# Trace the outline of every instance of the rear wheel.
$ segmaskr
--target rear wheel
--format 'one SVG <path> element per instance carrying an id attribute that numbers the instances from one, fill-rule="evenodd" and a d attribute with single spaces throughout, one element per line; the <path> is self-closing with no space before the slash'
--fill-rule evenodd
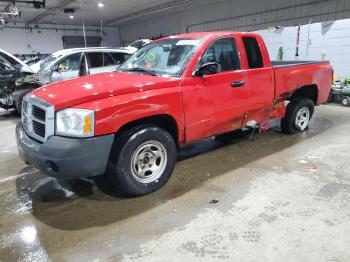
<path id="1" fill-rule="evenodd" d="M 145 195 L 156 191 L 165 185 L 172 173 L 177 159 L 177 149 L 173 137 L 165 130 L 155 126 L 149 125 L 135 128 L 122 134 L 118 139 L 115 146 L 115 151 L 112 156 L 109 174 L 112 180 L 119 189 L 128 195 L 137 196 Z"/>
<path id="2" fill-rule="evenodd" d="M 283 133 L 295 134 L 301 132 L 303 132 L 308 129 L 309 122 L 311 119 L 314 112 L 314 102 L 307 98 L 295 98 L 287 105 L 285 117 L 281 121 L 281 128 Z"/>
<path id="3" fill-rule="evenodd" d="M 350 97 L 343 97 L 342 100 L 342 105 L 346 107 L 349 107 L 350 105 Z"/>

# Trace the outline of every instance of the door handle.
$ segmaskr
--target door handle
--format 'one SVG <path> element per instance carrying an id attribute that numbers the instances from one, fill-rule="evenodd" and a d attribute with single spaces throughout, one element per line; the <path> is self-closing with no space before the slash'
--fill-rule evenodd
<path id="1" fill-rule="evenodd" d="M 234 88 L 240 87 L 244 86 L 246 82 L 243 80 L 239 81 L 238 81 L 231 83 L 231 87 Z"/>

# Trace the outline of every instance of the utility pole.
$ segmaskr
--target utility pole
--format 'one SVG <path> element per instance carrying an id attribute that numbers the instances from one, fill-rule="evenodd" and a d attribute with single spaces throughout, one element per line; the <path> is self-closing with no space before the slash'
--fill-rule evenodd
<path id="1" fill-rule="evenodd" d="M 300 39 L 300 35 L 301 25 L 298 26 L 297 35 L 296 49 L 296 53 L 295 56 L 296 60 L 298 59 L 299 55 L 299 51 Z"/>

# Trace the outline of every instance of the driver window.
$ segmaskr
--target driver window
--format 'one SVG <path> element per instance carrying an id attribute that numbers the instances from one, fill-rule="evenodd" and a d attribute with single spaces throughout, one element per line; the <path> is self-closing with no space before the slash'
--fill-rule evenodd
<path id="1" fill-rule="evenodd" d="M 238 55 L 237 48 L 234 38 L 224 38 L 216 41 L 210 46 L 208 48 L 202 57 L 199 63 L 197 68 L 199 68 L 205 64 L 205 63 L 214 62 L 218 63 L 221 67 L 221 72 L 237 70 L 241 69 L 240 68 L 240 60 Z"/>
<path id="2" fill-rule="evenodd" d="M 77 71 L 80 69 L 80 65 L 81 53 L 77 53 L 69 56 L 60 62 L 58 66 L 58 70 L 61 72 Z"/>

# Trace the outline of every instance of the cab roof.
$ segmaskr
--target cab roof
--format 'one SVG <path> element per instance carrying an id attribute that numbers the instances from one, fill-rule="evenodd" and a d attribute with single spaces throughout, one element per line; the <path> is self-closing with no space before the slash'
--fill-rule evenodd
<path id="1" fill-rule="evenodd" d="M 214 31 L 212 32 L 197 32 L 181 34 L 167 37 L 168 38 L 189 38 L 204 39 L 208 39 L 214 37 L 222 37 L 229 36 L 233 34 L 239 35 L 250 34 L 248 33 L 232 31 Z"/>

